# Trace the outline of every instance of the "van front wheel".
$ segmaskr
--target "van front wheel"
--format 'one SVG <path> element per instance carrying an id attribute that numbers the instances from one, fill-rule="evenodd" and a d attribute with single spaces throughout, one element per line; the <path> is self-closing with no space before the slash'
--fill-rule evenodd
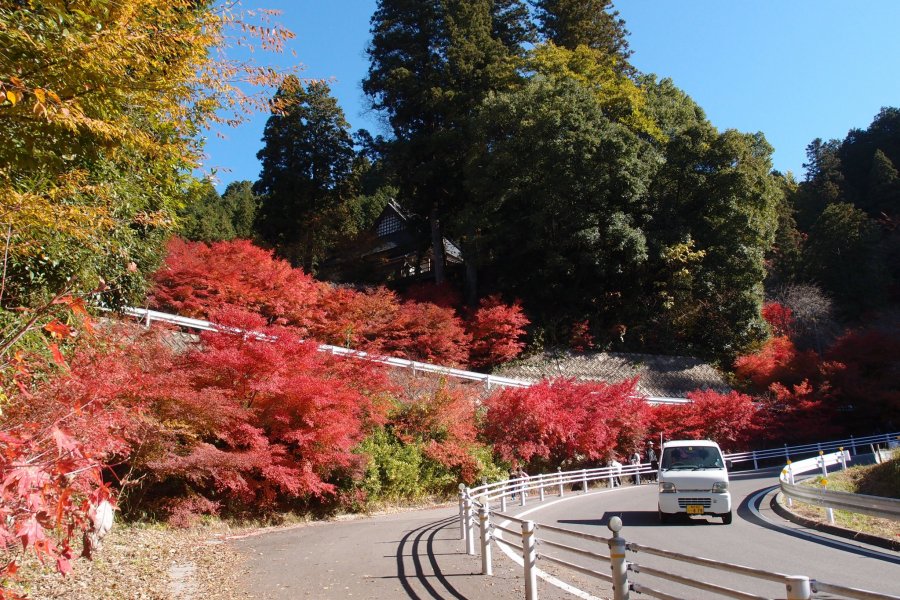
<path id="1" fill-rule="evenodd" d="M 729 513 L 725 513 L 721 515 L 723 524 L 727 525 L 732 523 L 732 511 L 727 512 Z"/>

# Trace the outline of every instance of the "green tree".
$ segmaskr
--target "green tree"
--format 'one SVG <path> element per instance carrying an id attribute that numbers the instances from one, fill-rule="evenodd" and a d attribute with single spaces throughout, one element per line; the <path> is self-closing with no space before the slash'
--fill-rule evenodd
<path id="1" fill-rule="evenodd" d="M 609 62 L 614 63 L 618 72 L 629 72 L 633 70 L 628 60 L 631 53 L 627 39 L 628 32 L 625 28 L 625 22 L 614 9 L 612 0 L 535 0 L 540 31 L 544 38 L 557 46 L 571 50 L 575 50 L 582 46 L 599 51 L 608 58 Z"/>
<path id="2" fill-rule="evenodd" d="M 759 314 L 763 298 L 764 256 L 771 245 L 777 224 L 776 206 L 781 193 L 770 174 L 772 150 L 761 134 L 744 134 L 731 130 L 719 133 L 706 119 L 700 107 L 667 80 L 645 82 L 651 110 L 667 138 L 662 148 L 665 158 L 652 183 L 649 202 L 652 219 L 647 229 L 651 241 L 648 274 L 651 280 L 642 310 L 644 317 L 636 334 L 650 347 L 661 347 L 728 359 L 767 334 Z"/>
<path id="3" fill-rule="evenodd" d="M 184 210 L 181 216 L 181 235 L 187 240 L 210 242 L 228 240 L 235 238 L 235 232 L 230 218 L 230 214 L 221 197 L 211 182 L 207 180 L 202 180 L 194 183 L 188 191 Z"/>
<path id="4" fill-rule="evenodd" d="M 264 147 L 257 155 L 263 165 L 260 176 L 253 189 L 261 198 L 256 227 L 262 239 L 276 248 L 277 252 L 310 272 L 340 237 L 344 206 L 353 193 L 354 144 L 343 112 L 324 81 L 302 85 L 298 79 L 289 79 L 279 89 L 272 102 L 272 113 L 265 126 L 263 137 Z"/>
<path id="5" fill-rule="evenodd" d="M 642 227 L 645 217 L 645 192 L 655 162 L 651 148 L 627 127 L 609 120 L 596 93 L 572 79 L 549 80 L 537 77 L 516 91 L 491 97 L 479 113 L 481 136 L 491 150 L 471 165 L 468 175 L 473 195 L 482 199 L 479 210 L 485 242 L 490 248 L 490 268 L 497 285 L 506 295 L 522 298 L 530 314 L 546 325 L 567 327 L 575 318 L 609 312 L 611 298 L 617 305 L 624 292 L 632 287 L 634 272 L 647 259 L 647 243 Z"/>
<path id="6" fill-rule="evenodd" d="M 844 317 L 854 318 L 860 316 L 864 310 L 878 307 L 884 299 L 885 272 L 879 249 L 880 234 L 877 224 L 861 210 L 848 203 L 834 203 L 827 206 L 811 228 L 805 255 L 809 276 L 823 287 L 826 293 L 833 297 Z"/>
<path id="7" fill-rule="evenodd" d="M 228 212 L 230 223 L 237 238 L 251 239 L 256 236 L 254 226 L 259 206 L 259 200 L 253 192 L 251 182 L 244 180 L 229 183 L 222 195 L 222 201 Z"/>
<path id="8" fill-rule="evenodd" d="M 385 114 L 393 132 L 389 153 L 397 174 L 402 198 L 412 211 L 427 218 L 434 252 L 434 274 L 436 281 L 443 282 L 445 274 L 442 240 L 446 231 L 455 229 L 466 237 L 464 252 L 471 255 L 477 246 L 471 227 L 458 217 L 459 211 L 475 201 L 466 198 L 460 174 L 471 145 L 467 133 L 472 113 L 490 92 L 511 88 L 518 80 L 517 68 L 530 34 L 525 18 L 527 12 L 521 0 L 454 0 L 380 0 L 371 21 L 373 38 L 368 48 L 370 67 L 362 88 L 371 99 L 372 107 Z"/>

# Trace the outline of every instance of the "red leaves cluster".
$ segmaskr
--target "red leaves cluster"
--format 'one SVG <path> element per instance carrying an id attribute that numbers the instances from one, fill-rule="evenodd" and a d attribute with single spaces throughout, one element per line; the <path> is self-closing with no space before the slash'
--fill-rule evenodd
<path id="1" fill-rule="evenodd" d="M 759 432 L 761 424 L 758 406 L 750 396 L 737 392 L 721 393 L 710 390 L 698 390 L 688 394 L 689 404 L 661 404 L 653 407 L 652 415 L 654 438 L 662 434 L 664 439 L 710 439 L 717 442 L 727 451 L 736 451 L 747 447 Z"/>
<path id="2" fill-rule="evenodd" d="M 297 328 L 301 334 L 323 342 L 369 352 L 458 366 L 470 363 L 480 367 L 492 366 L 515 357 L 523 347 L 520 339 L 528 322 L 518 304 L 506 307 L 495 297 L 486 299 L 468 322 L 463 321 L 452 308 L 460 303 L 457 295 L 448 287 L 420 286 L 411 290 L 412 297 L 424 300 L 402 302 L 394 293 L 382 288 L 361 291 L 317 282 L 298 269 L 244 240 L 208 244 L 173 240 L 165 264 L 154 277 L 156 286 L 152 294 L 153 306 L 189 316 L 208 318 L 223 307 L 238 307 L 260 314 L 270 323 Z"/>
<path id="3" fill-rule="evenodd" d="M 261 249 L 247 240 L 235 240 L 210 244 L 173 239 L 169 244 L 165 263 L 154 275 L 155 286 L 151 295 L 151 304 L 187 316 L 206 318 L 223 307 L 238 306 L 258 313 L 274 324 L 289 324 L 303 329 L 315 320 L 320 290 L 319 284 L 300 270 L 292 268 L 288 262 L 274 258 L 271 251 Z"/>
<path id="4" fill-rule="evenodd" d="M 636 446 L 640 446 L 648 424 L 650 410 L 645 401 L 636 394 L 636 379 L 614 384 L 559 379 L 540 383 L 528 388 L 510 388 L 499 391 L 485 402 L 484 435 L 494 446 L 496 452 L 505 460 L 553 467 L 571 465 L 604 459 L 614 450 L 625 456 Z"/>
<path id="5" fill-rule="evenodd" d="M 525 346 L 521 339 L 529 322 L 518 302 L 505 306 L 499 296 L 491 296 L 484 299 L 467 324 L 468 330 L 472 338 L 470 363 L 476 367 L 489 367 L 509 361 L 519 355 Z"/>
<path id="6" fill-rule="evenodd" d="M 772 329 L 773 333 L 777 336 L 790 336 L 793 332 L 795 320 L 792 309 L 777 302 L 767 302 L 762 309 L 762 316 Z"/>
<path id="7" fill-rule="evenodd" d="M 395 436 L 405 444 L 420 444 L 426 457 L 441 465 L 456 475 L 454 486 L 460 480 L 470 482 L 475 480 L 479 467 L 472 451 L 478 445 L 475 406 L 465 388 L 451 384 L 443 379 L 436 382 L 423 378 L 414 378 L 406 382 L 405 390 L 398 397 L 398 405 L 391 414 L 389 424 Z"/>

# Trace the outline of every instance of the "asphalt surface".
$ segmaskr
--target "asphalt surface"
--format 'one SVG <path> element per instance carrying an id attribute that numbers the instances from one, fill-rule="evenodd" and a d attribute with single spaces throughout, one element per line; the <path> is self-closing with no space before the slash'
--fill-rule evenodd
<path id="1" fill-rule="evenodd" d="M 336 522 L 321 523 L 236 541 L 236 546 L 248 556 L 250 572 L 247 582 L 248 590 L 259 598 L 276 599 L 398 598 L 519 599 L 524 597 L 523 569 L 499 549 L 494 549 L 494 577 L 482 577 L 480 556 L 468 556 L 459 534 L 456 506 Z M 528 506 L 508 511 L 528 520 L 604 537 L 611 535 L 606 525 L 612 516 L 619 516 L 625 524 L 621 534 L 630 542 L 780 573 L 809 576 L 820 581 L 900 595 L 900 554 L 823 534 L 783 520 L 769 508 L 778 470 L 731 474 L 736 511 L 733 524 L 724 525 L 715 517 L 692 517 L 661 526 L 656 517 L 656 485 L 630 486 L 587 493 L 569 493 L 562 499 L 551 496 L 539 505 L 530 497 Z M 785 585 L 712 571 L 695 565 L 674 562 L 644 553 L 629 553 L 628 561 L 768 597 L 785 597 Z M 551 578 L 556 575 L 581 591 L 582 598 L 610 598 L 610 584 L 567 570 L 562 572 L 544 560 L 537 564 Z M 711 595 L 639 573 L 632 576 L 636 582 L 685 598 L 701 600 Z M 573 541 L 539 529 L 540 536 L 606 555 L 605 543 Z M 557 550 L 556 557 L 608 574 L 609 565 Z M 550 600 L 574 597 L 546 580 L 539 579 L 539 599 Z M 517 523 L 506 523 L 507 528 L 518 529 Z M 816 598 L 833 598 L 823 593 Z"/>
<path id="2" fill-rule="evenodd" d="M 481 557 L 466 555 L 464 542 L 459 539 L 458 508 L 448 507 L 385 515 L 345 521 L 319 523 L 234 541 L 235 546 L 248 556 L 247 591 L 259 598 L 280 600 L 312 598 L 319 600 L 355 598 L 378 599 L 480 599 L 518 600 L 524 597 L 524 583 L 520 567 L 496 551 L 493 577 L 481 576 Z M 571 597 L 551 585 L 539 581 L 539 597 L 543 600 L 557 600 Z"/>

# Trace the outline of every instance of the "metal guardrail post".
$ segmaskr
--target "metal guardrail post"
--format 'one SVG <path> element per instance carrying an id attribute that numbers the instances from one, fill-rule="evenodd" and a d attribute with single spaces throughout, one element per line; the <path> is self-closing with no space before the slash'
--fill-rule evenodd
<path id="1" fill-rule="evenodd" d="M 754 466 L 754 470 L 758 470 L 758 462 L 757 457 L 755 449 L 752 453 L 752 458 Z"/>
<path id="2" fill-rule="evenodd" d="M 812 596 L 810 581 L 809 577 L 803 576 L 788 576 L 786 579 L 787 600 L 810 600 Z"/>
<path id="3" fill-rule="evenodd" d="M 545 499 L 544 476 L 544 474 L 540 474 L 539 477 L 540 481 L 539 482 L 539 498 L 542 503 Z"/>
<path id="4" fill-rule="evenodd" d="M 615 477 L 614 471 L 610 470 L 608 478 L 608 485 L 609 489 L 611 489 L 615 487 L 614 483 L 615 483 L 614 477 Z"/>
<path id="5" fill-rule="evenodd" d="M 519 489 L 520 501 L 520 506 L 526 506 L 526 482 L 523 478 L 518 485 Z"/>
<path id="6" fill-rule="evenodd" d="M 622 522 L 620 518 L 616 516 L 611 518 L 607 526 L 612 533 L 612 537 L 608 541 L 608 545 L 610 557 L 613 582 L 613 600 L 629 600 L 630 591 L 627 577 L 626 548 L 626 541 L 619 534 L 622 528 Z"/>
<path id="7" fill-rule="evenodd" d="M 839 451 L 841 455 L 841 458 L 842 470 L 846 471 L 847 469 L 846 456 L 844 452 L 844 448 L 843 447 L 839 447 Z"/>
<path id="8" fill-rule="evenodd" d="M 559 494 L 560 498 L 564 498 L 564 487 L 563 478 L 562 474 L 561 467 L 558 467 L 557 471 L 558 475 L 558 480 Z"/>
<path id="9" fill-rule="evenodd" d="M 825 506 L 826 513 L 829 523 L 833 525 L 835 522 L 833 508 L 829 506 Z M 822 487 L 823 491 L 827 491 L 827 478 L 823 478 L 821 484 L 822 482 Z"/>
<path id="10" fill-rule="evenodd" d="M 506 487 L 505 485 L 502 491 L 500 501 L 500 508 L 501 512 L 505 512 L 507 509 L 507 502 Z"/>
<path id="11" fill-rule="evenodd" d="M 850 437 L 851 447 L 851 451 L 852 455 L 856 455 L 857 453 L 854 437 L 852 434 Z"/>
<path id="12" fill-rule="evenodd" d="M 794 479 L 793 472 L 791 464 L 792 464 L 790 460 L 787 461 L 788 478 L 788 482 L 792 485 L 794 484 Z M 787 498 L 787 504 L 789 508 L 793 508 L 793 503 L 792 499 L 789 495 Z"/>
<path id="13" fill-rule="evenodd" d="M 587 493 L 587 474 L 585 469 L 583 469 L 582 472 L 582 493 L 585 494 Z"/>
<path id="14" fill-rule="evenodd" d="M 536 561 L 537 555 L 536 551 L 535 528 L 535 523 L 532 521 L 525 521 L 521 523 L 522 531 L 523 562 L 525 583 L 525 600 L 537 600 Z"/>
<path id="15" fill-rule="evenodd" d="M 821 467 L 822 471 L 822 476 L 827 478 L 828 474 L 827 469 L 826 462 L 824 458 L 824 454 L 822 450 L 819 450 L 819 463 Z"/>
<path id="16" fill-rule="evenodd" d="M 474 532 L 473 503 L 471 498 L 467 495 L 465 502 L 465 519 L 466 541 L 466 546 L 467 554 L 471 555 L 475 555 Z"/>
<path id="17" fill-rule="evenodd" d="M 493 575 L 492 568 L 492 555 L 490 525 L 490 508 L 486 505 L 482 505 L 479 510 L 480 534 L 482 564 L 482 574 L 489 576 Z"/>
<path id="18" fill-rule="evenodd" d="M 786 460 L 790 459 L 787 443 L 785 443 L 784 446 L 784 455 Z"/>
<path id="19" fill-rule="evenodd" d="M 463 483 L 459 483 L 459 519 L 460 535 L 459 539 L 465 539 L 465 499 L 467 495 L 466 490 L 466 485 Z"/>

